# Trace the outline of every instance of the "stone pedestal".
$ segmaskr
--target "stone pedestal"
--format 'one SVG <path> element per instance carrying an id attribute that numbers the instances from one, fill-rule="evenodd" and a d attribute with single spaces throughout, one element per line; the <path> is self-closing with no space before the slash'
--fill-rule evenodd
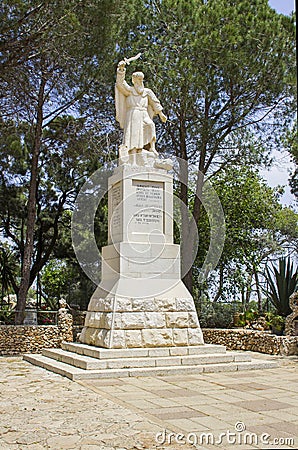
<path id="1" fill-rule="evenodd" d="M 162 168 L 122 165 L 117 168 L 109 180 L 108 202 L 109 220 L 108 245 L 102 249 L 102 280 L 92 297 L 89 304 L 84 328 L 79 338 L 82 343 L 108 348 L 130 348 L 198 345 L 203 343 L 203 338 L 192 297 L 181 280 L 180 265 L 180 246 L 173 243 L 173 195 L 172 176 Z"/>

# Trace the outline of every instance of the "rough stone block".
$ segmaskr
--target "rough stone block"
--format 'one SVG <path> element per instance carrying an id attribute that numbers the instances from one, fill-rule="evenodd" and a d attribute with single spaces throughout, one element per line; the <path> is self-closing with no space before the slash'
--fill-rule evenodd
<path id="1" fill-rule="evenodd" d="M 193 299 L 190 297 L 186 298 L 176 298 L 176 310 L 179 311 L 195 311 L 195 307 Z"/>
<path id="2" fill-rule="evenodd" d="M 197 345 L 204 344 L 204 341 L 202 332 L 200 328 L 188 328 L 188 337 L 189 345 Z"/>
<path id="3" fill-rule="evenodd" d="M 114 298 L 112 297 L 108 297 L 106 298 L 97 298 L 99 299 L 92 298 L 88 307 L 88 310 L 91 311 L 99 311 L 106 312 L 113 311 L 114 303 Z"/>
<path id="4" fill-rule="evenodd" d="M 100 323 L 101 313 L 99 312 L 92 311 L 88 311 L 86 315 L 85 322 L 85 326 L 89 327 L 98 328 L 100 327 Z"/>
<path id="5" fill-rule="evenodd" d="M 173 329 L 173 337 L 174 345 L 180 346 L 187 345 L 188 345 L 188 333 L 187 329 L 181 329 L 177 328 L 179 329 Z"/>
<path id="6" fill-rule="evenodd" d="M 122 314 L 120 313 L 113 313 L 109 312 L 111 313 L 102 313 L 101 319 L 100 322 L 100 328 L 108 329 L 108 330 L 112 328 L 117 329 L 121 329 L 122 327 L 122 319 L 121 321 Z"/>
<path id="7" fill-rule="evenodd" d="M 122 313 L 122 323 L 123 329 L 143 329 L 145 325 L 145 313 L 141 312 L 135 312 L 137 313 L 129 312 L 127 313 Z"/>
<path id="8" fill-rule="evenodd" d="M 125 298 L 117 297 L 116 300 L 116 310 L 117 312 L 121 312 L 132 311 L 132 300 L 129 298 Z"/>
<path id="9" fill-rule="evenodd" d="M 98 329 L 94 328 L 89 328 L 89 326 L 86 330 L 85 334 L 86 342 L 90 345 L 96 345 L 97 339 Z"/>
<path id="10" fill-rule="evenodd" d="M 199 322 L 198 317 L 196 312 L 192 312 L 188 313 L 189 315 L 189 327 L 199 327 Z"/>
<path id="11" fill-rule="evenodd" d="M 121 315 L 120 313 L 116 313 L 114 314 L 111 312 L 88 312 L 86 316 L 85 325 L 86 326 L 91 328 L 106 329 L 112 329 L 110 328 L 120 329 L 122 328 Z"/>
<path id="12" fill-rule="evenodd" d="M 141 311 L 139 312 L 146 311 L 158 311 L 158 309 L 157 309 L 153 299 L 143 298 L 134 298 L 136 299 L 132 299 L 132 307 L 133 311 Z"/>
<path id="13" fill-rule="evenodd" d="M 86 337 L 87 327 L 85 326 L 82 330 L 78 336 L 80 342 L 86 342 L 87 344 Z"/>
<path id="14" fill-rule="evenodd" d="M 145 327 L 150 328 L 164 328 L 166 325 L 165 315 L 164 313 L 154 312 L 145 313 Z"/>
<path id="15" fill-rule="evenodd" d="M 189 325 L 189 317 L 187 312 L 171 312 L 165 314 L 166 318 L 166 323 L 167 327 L 176 328 L 187 328 Z"/>
<path id="16" fill-rule="evenodd" d="M 125 334 L 124 330 L 114 330 L 112 331 L 107 331 L 106 334 L 103 339 L 103 343 L 102 346 L 108 348 L 124 348 L 125 346 Z"/>
<path id="17" fill-rule="evenodd" d="M 130 348 L 133 348 L 142 347 L 143 345 L 142 333 L 141 330 L 129 330 L 125 331 L 125 338 L 126 346 Z"/>
<path id="18" fill-rule="evenodd" d="M 98 329 L 96 335 L 94 335 L 95 340 L 94 341 L 93 345 L 100 346 L 107 346 L 107 335 L 108 331 L 105 329 L 100 329 L 99 331 Z"/>
<path id="19" fill-rule="evenodd" d="M 171 346 L 173 345 L 172 330 L 170 329 L 144 329 L 143 331 L 142 329 L 142 334 L 144 345 L 147 347 L 154 347 Z"/>
<path id="20" fill-rule="evenodd" d="M 176 303 L 175 298 L 160 297 L 156 297 L 154 300 L 156 311 L 176 311 Z"/>

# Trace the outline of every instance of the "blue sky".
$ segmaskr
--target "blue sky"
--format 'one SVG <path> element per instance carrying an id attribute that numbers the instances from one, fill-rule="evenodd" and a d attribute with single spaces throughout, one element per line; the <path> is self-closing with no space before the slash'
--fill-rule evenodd
<path id="1" fill-rule="evenodd" d="M 277 11 L 277 12 L 285 14 L 290 14 L 295 8 L 295 0 L 269 0 L 269 5 Z"/>

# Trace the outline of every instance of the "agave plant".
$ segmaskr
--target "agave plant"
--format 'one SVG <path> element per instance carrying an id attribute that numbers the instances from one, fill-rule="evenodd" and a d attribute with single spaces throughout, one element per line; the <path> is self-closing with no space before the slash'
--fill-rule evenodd
<path id="1" fill-rule="evenodd" d="M 267 281 L 268 285 L 267 295 L 269 300 L 274 306 L 276 309 L 278 314 L 284 317 L 288 316 L 292 312 L 289 305 L 289 299 L 292 294 L 297 290 L 298 280 L 298 269 L 294 270 L 294 266 L 290 259 L 284 257 L 279 259 L 279 264 L 277 269 L 274 265 L 271 269 L 266 267 L 265 277 Z"/>

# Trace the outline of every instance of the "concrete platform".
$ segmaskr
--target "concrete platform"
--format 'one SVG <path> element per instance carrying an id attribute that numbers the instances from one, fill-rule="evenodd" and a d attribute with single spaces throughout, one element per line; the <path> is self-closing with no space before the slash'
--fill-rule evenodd
<path id="1" fill-rule="evenodd" d="M 76 343 L 62 343 L 62 349 L 46 349 L 40 354 L 25 354 L 24 359 L 33 364 L 74 380 L 151 376 L 161 376 L 219 372 L 230 372 L 244 370 L 273 368 L 277 366 L 276 362 L 264 360 L 255 360 L 245 353 L 228 352 L 224 346 L 208 344 L 189 347 L 176 347 L 117 349 L 104 349 Z"/>

